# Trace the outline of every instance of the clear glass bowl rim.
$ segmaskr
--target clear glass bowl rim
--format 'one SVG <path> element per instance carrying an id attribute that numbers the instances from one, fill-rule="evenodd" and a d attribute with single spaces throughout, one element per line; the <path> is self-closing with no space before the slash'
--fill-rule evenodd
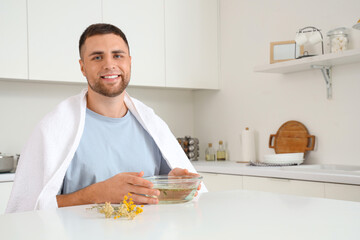
<path id="1" fill-rule="evenodd" d="M 143 178 L 152 182 L 163 183 L 179 183 L 194 182 L 204 179 L 202 178 L 204 177 L 200 176 L 184 175 L 180 176 L 164 175 L 154 175 L 156 176 L 145 177 Z"/>

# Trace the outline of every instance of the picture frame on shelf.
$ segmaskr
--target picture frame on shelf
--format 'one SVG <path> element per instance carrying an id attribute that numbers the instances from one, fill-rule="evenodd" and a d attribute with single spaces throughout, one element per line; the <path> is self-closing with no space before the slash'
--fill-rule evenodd
<path id="1" fill-rule="evenodd" d="M 289 41 L 284 41 L 270 42 L 270 64 L 286 61 L 293 60 L 298 56 L 303 55 L 304 51 L 304 47 L 296 44 L 295 40 L 287 40 Z"/>

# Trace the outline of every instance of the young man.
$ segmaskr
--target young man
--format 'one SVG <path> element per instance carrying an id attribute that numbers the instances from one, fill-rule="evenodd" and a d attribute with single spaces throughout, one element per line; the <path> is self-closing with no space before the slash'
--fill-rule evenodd
<path id="1" fill-rule="evenodd" d="M 159 195 L 159 191 L 152 188 L 152 183 L 141 177 L 161 174 L 178 175 L 188 175 L 196 172 L 167 126 L 152 110 L 137 100 L 130 97 L 125 90 L 130 80 L 131 70 L 131 60 L 129 47 L 126 37 L 122 31 L 113 25 L 105 24 L 95 24 L 88 27 L 82 35 L 79 42 L 80 60 L 81 71 L 88 81 L 88 88 L 79 95 L 69 98 L 61 103 L 39 123 L 21 155 L 7 212 L 11 212 L 53 208 L 76 205 L 108 202 L 119 203 L 128 192 L 133 193 L 133 201 L 139 204 L 155 204 L 159 201 L 155 198 L 145 197 L 145 195 Z M 202 191 L 207 191 L 203 186 Z"/>

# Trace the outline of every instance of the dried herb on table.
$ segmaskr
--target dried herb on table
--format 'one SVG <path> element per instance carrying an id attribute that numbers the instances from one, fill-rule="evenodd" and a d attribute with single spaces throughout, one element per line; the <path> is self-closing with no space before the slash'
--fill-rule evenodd
<path id="1" fill-rule="evenodd" d="M 104 214 L 106 218 L 110 218 L 110 217 L 114 216 L 114 220 L 115 219 L 122 217 L 126 217 L 132 220 L 136 217 L 135 216 L 143 212 L 143 208 L 142 210 L 143 205 L 141 205 L 141 207 L 136 206 L 132 200 L 132 198 L 128 198 L 133 194 L 128 193 L 128 195 L 125 195 L 122 204 L 119 206 L 112 206 L 111 203 L 107 202 L 104 204 L 100 204 L 96 206 L 91 207 L 90 209 L 92 209 L 96 208 L 99 212 Z"/>

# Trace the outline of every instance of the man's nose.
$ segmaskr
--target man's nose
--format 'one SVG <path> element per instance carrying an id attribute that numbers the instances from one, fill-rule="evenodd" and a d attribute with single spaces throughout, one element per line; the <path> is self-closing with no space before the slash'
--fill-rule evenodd
<path id="1" fill-rule="evenodd" d="M 111 57 L 105 57 L 104 60 L 104 66 L 103 64 L 104 69 L 115 69 L 116 63 L 115 65 L 115 60 Z"/>

